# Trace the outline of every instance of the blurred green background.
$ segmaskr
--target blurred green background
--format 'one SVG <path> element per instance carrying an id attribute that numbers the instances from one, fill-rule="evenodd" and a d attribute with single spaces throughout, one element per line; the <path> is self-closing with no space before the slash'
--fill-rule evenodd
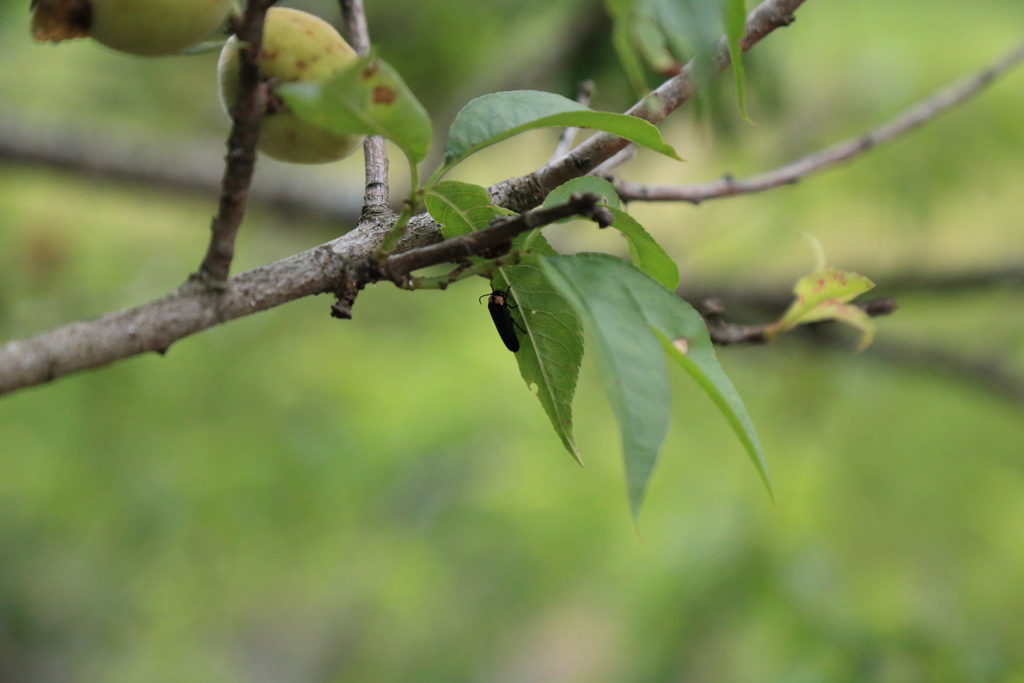
<path id="1" fill-rule="evenodd" d="M 674 376 L 675 417 L 637 534 L 629 520 L 615 428 L 592 362 L 584 367 L 576 405 L 576 431 L 588 467 L 580 470 L 562 448 L 477 299 L 488 287 L 474 280 L 441 293 L 370 286 L 358 299 L 353 321 L 331 320 L 326 297 L 304 300 L 183 340 L 164 358 L 149 355 L 0 399 L 0 682 L 571 682 L 1024 681 L 1024 405 L 936 363 L 895 362 L 795 335 L 766 348 L 724 349 L 719 354 L 758 424 L 776 486 L 776 511 L 726 423 L 686 376 Z M 881 284 L 903 277 L 1024 266 L 1024 70 L 925 128 L 846 167 L 767 194 L 705 204 L 630 207 L 678 260 L 686 284 L 706 290 L 782 291 L 813 265 L 803 231 L 822 240 L 832 265 L 865 273 Z M 749 56 L 752 127 L 737 121 L 726 74 L 702 117 L 682 111 L 664 128 L 686 165 L 643 153 L 622 171 L 631 180 L 682 183 L 765 170 L 881 122 L 931 91 L 990 62 L 1024 36 L 1020 0 L 807 1 L 793 26 L 772 35 Z M 157 297 L 181 282 L 202 256 L 215 198 L 123 184 L 0 161 L 0 341 Z M 572 94 L 579 78 L 597 80 L 596 108 L 622 109 L 629 95 L 609 45 L 607 19 L 596 1 L 366 0 L 379 51 L 401 71 L 442 129 L 467 99 L 493 90 L 529 87 Z M 31 125 L 115 131 L 141 145 L 220 144 L 227 128 L 215 94 L 215 56 L 133 59 L 84 42 L 44 47 L 29 40 L 27 0 L 0 0 L 0 113 Z M 899 294 L 900 312 L 879 323 L 879 346 L 906 344 L 1024 374 L 1022 296 L 1012 288 Z M 257 208 L 246 218 L 237 271 L 319 244 L 352 227 L 327 220 L 307 221 Z M 455 177 L 485 184 L 534 169 L 549 157 L 556 133 L 544 131 L 500 145 L 466 163 Z M 563 250 L 626 250 L 616 237 L 571 224 L 550 235 Z M 296 174 L 348 190 L 363 173 L 359 157 Z M 337 20 L 334 3 L 294 3 Z M 262 161 L 258 173 L 291 173 L 282 165 Z"/>

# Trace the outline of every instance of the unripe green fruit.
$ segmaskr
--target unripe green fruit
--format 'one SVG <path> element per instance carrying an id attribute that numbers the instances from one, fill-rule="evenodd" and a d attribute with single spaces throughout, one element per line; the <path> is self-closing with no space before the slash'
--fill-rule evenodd
<path id="1" fill-rule="evenodd" d="M 225 21 L 234 0 L 33 0 L 33 34 L 37 40 L 58 42 L 76 37 L 90 37 L 111 48 L 136 55 L 167 55 L 176 53 L 210 37 Z"/>
<path id="2" fill-rule="evenodd" d="M 298 82 L 324 82 L 359 59 L 357 54 L 331 25 L 315 16 L 298 10 L 274 7 L 268 11 L 263 34 L 260 74 L 262 80 L 273 80 L 277 83 Z M 358 148 L 363 138 L 357 135 L 339 135 L 302 121 L 287 109 L 269 112 L 264 115 L 258 148 L 268 156 L 286 162 L 312 164 L 332 162 L 348 156 Z M 237 38 L 231 38 L 223 49 L 218 66 L 221 101 L 226 112 L 237 101 L 239 84 L 239 50 Z"/>

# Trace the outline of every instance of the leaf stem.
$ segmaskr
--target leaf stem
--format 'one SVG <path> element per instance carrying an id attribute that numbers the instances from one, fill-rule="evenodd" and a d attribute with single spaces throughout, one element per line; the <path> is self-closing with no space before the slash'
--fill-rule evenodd
<path id="1" fill-rule="evenodd" d="M 504 256 L 486 261 L 461 265 L 444 275 L 433 277 L 410 277 L 404 282 L 397 285 L 406 290 L 431 289 L 444 290 L 451 284 L 475 276 L 481 276 L 488 277 L 500 268 L 519 265 L 536 257 L 528 250 L 515 250 Z"/>

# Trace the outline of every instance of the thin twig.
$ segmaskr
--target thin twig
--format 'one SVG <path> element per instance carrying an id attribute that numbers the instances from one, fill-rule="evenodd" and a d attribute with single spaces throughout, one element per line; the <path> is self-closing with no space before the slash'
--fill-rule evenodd
<path id="1" fill-rule="evenodd" d="M 588 139 L 565 156 L 526 176 L 508 180 L 490 187 L 490 195 L 496 204 L 520 212 L 539 205 L 550 191 L 571 179 L 587 173 L 627 145 L 628 141 L 606 133 L 599 133 Z M 656 124 L 692 97 L 698 86 L 695 61 L 691 60 L 677 75 L 663 84 L 626 112 Z M 747 16 L 745 37 L 740 42 L 742 50 L 747 51 L 775 29 L 793 23 L 795 12 L 805 0 L 765 0 Z M 723 38 L 710 75 L 719 73 L 731 64 L 727 42 Z"/>
<path id="2" fill-rule="evenodd" d="M 260 82 L 259 61 L 266 12 L 276 0 L 251 0 L 235 32 L 242 45 L 240 51 L 240 82 L 238 99 L 231 108 L 232 130 L 228 140 L 228 149 L 218 213 L 211 225 L 211 240 L 205 257 L 196 276 L 209 285 L 220 286 L 227 280 L 234 254 L 235 239 L 243 218 L 256 160 L 256 150 L 262 118 L 268 95 L 266 87 Z"/>
<path id="3" fill-rule="evenodd" d="M 384 207 L 388 207 L 390 202 L 389 177 L 389 162 L 384 139 L 380 136 L 368 136 L 364 142 L 365 178 L 365 190 L 363 211 L 379 211 Z M 341 11 L 348 27 L 348 31 L 353 47 L 360 56 L 367 56 L 371 50 L 371 43 L 363 0 L 340 0 Z"/>
<path id="4" fill-rule="evenodd" d="M 603 228 L 612 223 L 611 214 L 597 202 L 601 199 L 594 194 L 573 195 L 566 203 L 547 208 L 541 208 L 519 214 L 494 219 L 488 228 L 456 237 L 434 244 L 391 256 L 387 259 L 382 269 L 389 279 L 402 284 L 407 278 L 409 273 L 421 268 L 445 262 L 454 261 L 506 245 L 517 235 L 571 216 L 583 216 L 593 219 Z"/>
<path id="5" fill-rule="evenodd" d="M 974 97 L 1002 75 L 1024 61 L 1024 43 L 1021 43 L 994 63 L 962 82 L 943 89 L 886 123 L 863 135 L 841 142 L 779 168 L 743 179 L 737 179 L 727 176 L 712 182 L 683 186 L 666 186 L 635 184 L 617 179 L 613 182 L 622 201 L 683 201 L 697 204 L 707 200 L 760 192 L 796 182 L 806 176 L 846 162 L 891 140 L 914 130 L 946 111 Z"/>
<path id="6" fill-rule="evenodd" d="M 594 168 L 590 174 L 602 177 L 609 178 L 613 176 L 614 170 L 635 158 L 638 152 L 637 148 L 635 144 L 630 144 Z"/>
<path id="7" fill-rule="evenodd" d="M 745 344 L 764 344 L 770 341 L 766 334 L 773 323 L 753 324 L 737 324 L 726 321 L 724 307 L 716 297 L 691 302 L 704 319 L 713 343 L 722 346 Z M 890 297 L 881 297 L 852 303 L 863 310 L 871 317 L 878 317 L 892 314 L 897 308 L 895 300 Z M 778 306 L 778 297 L 766 297 L 760 303 L 766 308 L 773 309 L 780 315 L 785 306 Z M 815 325 L 830 321 L 818 321 Z"/>
<path id="8" fill-rule="evenodd" d="M 565 155 L 571 148 L 579 129 L 578 127 L 568 127 L 563 130 L 555 149 L 550 159 L 551 163 Z M 577 102 L 582 105 L 588 106 L 594 91 L 595 85 L 594 81 L 588 79 L 580 83 L 577 95 Z"/>

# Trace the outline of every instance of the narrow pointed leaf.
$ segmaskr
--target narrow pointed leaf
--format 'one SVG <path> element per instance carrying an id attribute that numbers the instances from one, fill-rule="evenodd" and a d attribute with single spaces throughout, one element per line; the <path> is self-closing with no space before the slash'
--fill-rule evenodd
<path id="1" fill-rule="evenodd" d="M 582 460 L 574 438 L 572 424 L 572 404 L 584 351 L 582 323 L 572 306 L 553 287 L 538 264 L 500 267 L 491 279 L 492 289 L 511 290 L 513 305 L 519 306 L 510 313 L 524 332 L 516 331 L 521 345 L 515 356 L 522 376 L 528 387 L 534 390 L 554 429 L 568 452 L 582 465 Z M 491 204 L 486 188 L 456 181 L 443 181 L 426 192 L 426 204 L 431 215 L 442 227 L 442 234 L 447 238 L 481 229 L 487 226 L 493 217 L 508 212 Z M 558 255 L 541 234 L 526 233 L 515 238 L 513 248 L 523 249 L 529 243 L 529 250 L 545 256 Z"/>
<path id="2" fill-rule="evenodd" d="M 648 65 L 655 71 L 664 76 L 672 76 L 677 74 L 681 67 L 668 49 L 665 35 L 654 18 L 646 14 L 639 13 L 633 23 L 633 34 L 638 48 Z"/>
<path id="3" fill-rule="evenodd" d="M 540 265 L 535 263 L 499 268 L 492 280 L 492 288 L 511 289 L 512 295 L 519 308 L 512 311 L 513 316 L 525 332 L 517 331 L 520 341 L 520 349 L 515 355 L 523 380 L 536 394 L 566 450 L 582 465 L 583 462 L 573 435 L 572 405 L 584 352 L 583 329 L 582 321 L 571 304 L 555 288 Z M 552 256 L 557 254 L 541 235 L 536 235 L 529 245 L 532 251 Z"/>
<path id="4" fill-rule="evenodd" d="M 614 276 L 600 259 L 590 254 L 543 259 L 543 266 L 551 281 L 588 321 L 598 353 L 605 390 L 620 430 L 629 499 L 634 518 L 638 518 L 650 477 L 670 423 L 670 389 L 660 345 L 630 289 Z M 624 262 L 608 257 L 627 267 Z"/>
<path id="5" fill-rule="evenodd" d="M 752 421 L 741 398 L 718 361 L 709 334 L 701 316 L 692 306 L 671 291 L 660 286 L 650 278 L 617 259 L 602 255 L 593 255 L 610 261 L 615 271 L 621 271 L 618 276 L 628 283 L 640 304 L 649 323 L 663 338 L 672 342 L 672 349 L 665 350 L 706 392 L 722 413 L 743 445 L 771 494 L 770 478 L 761 445 Z"/>
<path id="6" fill-rule="evenodd" d="M 697 381 L 723 414 L 745 448 L 771 494 L 770 479 L 761 446 L 755 429 L 743 402 L 718 362 L 709 335 L 701 317 L 691 306 L 638 269 L 616 258 L 602 254 L 579 254 L 574 256 L 545 259 L 544 264 L 549 271 L 556 271 L 574 286 L 577 299 L 583 299 L 582 291 L 587 290 L 588 299 L 577 306 L 592 305 L 592 300 L 617 286 L 628 290 L 643 322 L 638 324 L 636 316 L 624 311 L 619 311 L 637 326 L 632 333 L 638 344 L 646 344 L 646 338 L 655 332 L 659 347 Z M 660 386 L 654 385 L 654 395 L 660 395 Z M 613 388 L 606 388 L 612 400 Z M 627 473 L 629 473 L 629 457 L 627 453 Z M 600 347 L 607 354 L 609 346 Z"/>
<path id="7" fill-rule="evenodd" d="M 649 90 L 639 52 L 638 52 L 633 30 L 635 13 L 634 0 L 606 0 L 606 7 L 613 21 L 612 36 L 613 46 L 636 96 L 643 97 Z"/>
<path id="8" fill-rule="evenodd" d="M 631 259 L 635 265 L 647 273 L 668 290 L 673 291 L 679 286 L 679 272 L 676 264 L 660 245 L 630 214 L 618 209 L 609 208 L 615 218 L 611 227 L 620 230 L 628 240 Z"/>
<path id="9" fill-rule="evenodd" d="M 555 189 L 545 198 L 544 206 L 548 207 L 564 203 L 574 194 L 590 193 L 602 197 L 614 216 L 614 221 L 611 226 L 623 233 L 628 242 L 631 259 L 633 263 L 656 279 L 660 283 L 669 290 L 675 290 L 679 283 L 679 273 L 677 265 L 665 251 L 635 218 L 621 209 L 619 199 L 613 185 L 607 180 L 593 176 L 585 176 L 568 181 Z"/>
<path id="10" fill-rule="evenodd" d="M 743 61 L 743 53 L 740 42 L 745 34 L 746 6 L 745 0 L 724 0 L 722 8 L 723 18 L 729 49 L 736 89 L 738 109 L 745 120 L 749 123 L 749 118 L 745 108 L 744 83 L 745 77 Z"/>
<path id="11" fill-rule="evenodd" d="M 713 67 L 722 30 L 722 17 L 721 0 L 642 0 L 649 10 L 657 19 L 659 25 L 666 36 L 667 44 L 678 60 L 687 62 L 691 57 L 696 59 L 695 74 L 698 86 L 705 84 L 713 74 Z M 698 102 L 704 97 L 703 88 L 699 87 L 697 93 Z"/>
<path id="12" fill-rule="evenodd" d="M 360 60 L 351 68 L 340 73 L 325 83 L 288 83 L 277 87 L 275 91 L 298 117 L 315 125 L 338 134 L 364 134 L 381 135 L 399 146 L 414 166 L 424 159 L 429 149 L 432 133 L 429 116 L 396 71 L 381 59 L 371 55 Z"/>
<path id="13" fill-rule="evenodd" d="M 436 179 L 470 154 L 525 131 L 546 127 L 580 127 L 605 131 L 676 159 L 680 159 L 675 150 L 664 142 L 658 129 L 647 121 L 629 115 L 595 111 L 577 102 L 553 93 L 534 91 L 513 91 L 490 94 L 473 100 L 460 111 L 450 129 L 445 151 L 445 164 L 435 175 Z"/>

